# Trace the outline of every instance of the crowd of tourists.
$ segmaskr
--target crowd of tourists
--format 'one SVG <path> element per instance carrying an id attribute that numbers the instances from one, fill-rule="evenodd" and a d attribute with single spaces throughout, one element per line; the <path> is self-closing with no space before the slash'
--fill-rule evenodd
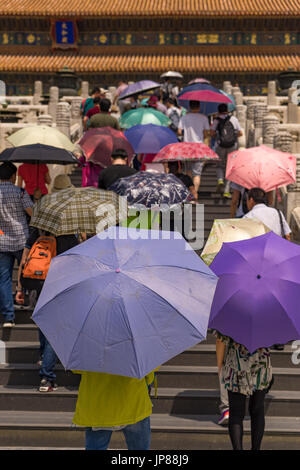
<path id="1" fill-rule="evenodd" d="M 220 103 L 215 113 L 211 115 L 203 114 L 200 100 L 190 100 L 188 110 L 179 104 L 178 95 L 182 88 L 180 81 L 165 80 L 160 87 L 150 93 L 133 95 L 123 100 L 122 96 L 128 87 L 128 83 L 121 81 L 112 102 L 107 98 L 105 88 L 95 87 L 88 98 L 83 100 L 81 108 L 83 130 L 84 134 L 94 129 L 109 128 L 123 132 L 122 119 L 130 111 L 142 108 L 157 110 L 168 118 L 168 127 L 174 134 L 175 141 L 187 143 L 204 143 L 214 151 L 218 157 L 215 163 L 216 175 L 216 195 L 230 201 L 230 217 L 252 219 L 260 221 L 277 235 L 291 241 L 291 230 L 282 212 L 273 207 L 273 191 L 266 191 L 260 187 L 247 188 L 225 178 L 228 156 L 239 148 L 239 139 L 242 135 L 242 129 L 234 113 L 229 111 L 228 103 Z M 38 242 L 48 244 L 52 235 L 50 231 L 42 231 L 29 224 L 34 208 L 48 193 L 57 194 L 73 187 L 70 177 L 63 173 L 51 181 L 49 167 L 45 164 L 24 163 L 18 166 L 10 162 L 5 162 L 0 165 L 0 228 L 3 233 L 0 237 L 0 311 L 4 319 L 3 328 L 13 328 L 15 324 L 15 309 L 22 307 L 33 308 L 39 298 L 44 284 L 44 279 L 34 284 L 34 289 L 24 288 L 23 269 Z M 150 390 L 156 375 L 154 370 L 142 380 L 116 375 L 83 371 L 73 371 L 82 375 L 74 420 L 75 425 L 86 427 L 86 449 L 108 449 L 112 431 L 123 430 L 128 448 L 132 450 L 150 450 L 150 417 L 152 410 Z M 251 419 L 252 450 L 260 449 L 264 431 L 264 399 L 272 384 L 272 371 L 269 346 L 250 353 L 245 346 L 218 331 L 213 329 L 216 340 L 217 365 L 220 382 L 220 411 L 219 424 L 228 426 L 233 449 L 243 449 L 243 422 L 245 415 L 245 399 L 250 396 L 249 410 Z M 90 160 L 84 154 L 78 155 L 78 165 L 82 170 L 82 188 L 92 187 L 107 191 L 123 178 L 133 177 L 142 171 L 157 173 L 153 164 L 155 153 L 149 152 L 135 153 L 132 159 L 123 148 L 116 148 L 111 153 L 110 165 L 102 166 Z M 162 172 L 174 176 L 185 188 L 194 204 L 201 203 L 199 193 L 205 160 L 197 159 L 193 161 L 169 161 L 159 167 Z M 56 372 L 57 356 L 46 336 L 39 329 L 40 341 L 39 375 L 40 379 L 39 392 L 51 392 L 57 389 Z M 55 255 L 59 255 L 77 246 L 92 235 L 74 233 L 55 236 Z M 19 266 L 16 293 L 12 289 L 13 269 L 16 261 Z M 274 344 L 273 348 L 282 349 L 284 345 Z M 230 142 L 226 136 L 226 128 L 230 135 Z"/>

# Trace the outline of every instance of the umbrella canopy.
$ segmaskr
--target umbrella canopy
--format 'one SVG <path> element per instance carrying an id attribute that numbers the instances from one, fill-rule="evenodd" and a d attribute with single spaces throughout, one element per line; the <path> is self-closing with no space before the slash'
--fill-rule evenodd
<path id="1" fill-rule="evenodd" d="M 128 86 L 119 96 L 119 100 L 125 99 L 132 96 L 146 92 L 153 89 L 160 88 L 161 85 L 159 83 L 149 80 L 143 80 L 138 82 L 137 82 Z"/>
<path id="2" fill-rule="evenodd" d="M 203 83 L 208 84 L 212 83 L 208 80 L 204 78 L 197 78 L 192 80 L 187 84 L 190 85 L 197 83 Z"/>
<path id="3" fill-rule="evenodd" d="M 121 196 L 126 196 L 128 204 L 130 207 L 143 205 L 147 208 L 164 204 L 171 206 L 192 200 L 192 195 L 186 186 L 177 178 L 173 174 L 155 173 L 145 171 L 141 171 L 133 175 L 117 180 L 109 189 L 115 192 Z"/>
<path id="4" fill-rule="evenodd" d="M 0 155 L 0 162 L 8 161 L 17 162 L 33 163 L 64 164 L 62 165 L 71 164 L 77 164 L 78 161 L 74 155 L 70 152 L 61 148 L 40 144 L 32 144 L 16 147 L 8 148 L 3 151 Z"/>
<path id="5" fill-rule="evenodd" d="M 65 149 L 71 152 L 76 151 L 76 147 L 70 140 L 70 139 L 57 129 L 53 127 L 47 126 L 34 125 L 25 127 L 17 131 L 7 138 L 7 141 L 16 147 L 25 145 L 38 144 L 42 144 Z"/>
<path id="6" fill-rule="evenodd" d="M 191 100 L 204 102 L 225 103 L 232 103 L 232 102 L 228 96 L 224 95 L 221 93 L 217 93 L 213 91 L 209 90 L 196 90 L 192 91 L 188 91 L 184 93 L 181 95 L 181 99 L 184 100 L 191 101 Z"/>
<path id="7" fill-rule="evenodd" d="M 219 279 L 211 311 L 209 327 L 215 329 L 246 347 L 252 353 L 260 347 L 269 347 L 275 344 L 284 344 L 291 340 L 300 339 L 300 317 L 299 313 L 300 291 L 300 276 L 299 267 L 300 247 L 278 236 L 270 231 L 269 233 L 247 240 L 230 243 L 224 243 L 221 249 L 210 266 Z"/>
<path id="8" fill-rule="evenodd" d="M 124 132 L 126 137 L 132 146 L 135 153 L 150 153 L 155 154 L 159 152 L 162 148 L 169 144 L 173 143 L 178 142 L 177 136 L 172 130 L 167 127 L 150 124 L 140 125 L 134 126 Z"/>
<path id="9" fill-rule="evenodd" d="M 248 149 L 233 152 L 228 155 L 226 170 L 226 179 L 236 183 L 248 189 L 258 187 L 267 192 L 279 187 L 296 182 L 296 156 L 286 152 L 282 152 L 262 145 L 257 147 L 252 147 Z"/>
<path id="10" fill-rule="evenodd" d="M 48 339 L 66 369 L 94 371 L 132 377 L 141 378 L 171 358 L 206 338 L 209 313 L 217 280 L 215 276 L 205 264 L 188 246 L 183 238 L 162 239 L 162 232 L 157 232 L 161 239 L 151 239 L 151 231 L 141 230 L 138 239 L 136 230 L 114 227 L 109 230 L 54 258 L 32 318 Z"/>
<path id="11" fill-rule="evenodd" d="M 181 98 L 186 92 L 202 91 L 209 91 L 223 96 L 225 92 L 222 91 L 210 84 L 206 83 L 202 83 L 196 82 L 197 83 L 190 84 L 186 87 L 181 90 L 181 92 L 177 96 L 178 103 L 183 107 L 188 110 L 189 108 L 189 100 Z M 218 111 L 218 106 L 221 101 L 211 102 L 206 101 L 202 103 L 200 100 L 200 112 L 207 115 L 216 114 Z M 228 107 L 232 107 L 232 100 L 228 103 Z M 218 99 L 222 99 L 221 97 Z"/>
<path id="12" fill-rule="evenodd" d="M 174 71 L 169 71 L 165 73 L 164 73 L 159 77 L 162 78 L 176 78 L 183 79 L 183 75 L 181 73 Z"/>
<path id="13" fill-rule="evenodd" d="M 172 144 L 170 144 L 165 147 L 157 154 L 153 160 L 153 163 L 174 161 L 178 161 L 211 160 L 218 160 L 219 158 L 217 154 L 209 147 L 202 143 L 179 142 Z"/>
<path id="14" fill-rule="evenodd" d="M 132 147 L 123 132 L 117 130 L 110 127 L 104 127 L 100 128 L 94 128 L 87 131 L 83 136 L 79 142 L 79 144 L 84 152 L 88 160 L 105 168 L 111 165 L 111 155 L 114 150 L 122 149 L 126 151 L 128 156 L 128 162 L 130 162 L 134 152 Z"/>
<path id="15" fill-rule="evenodd" d="M 74 234 L 84 232 L 94 234 L 99 232 L 119 222 L 119 209 L 118 198 L 116 194 L 109 191 L 106 191 L 91 187 L 78 188 L 72 187 L 43 197 L 34 207 L 33 214 L 30 225 L 45 231 L 48 231 L 55 236 Z"/>
<path id="16" fill-rule="evenodd" d="M 156 110 L 152 108 L 145 108 L 141 107 L 141 108 L 134 109 L 126 112 L 122 115 L 119 121 L 120 127 L 124 129 L 128 129 L 129 128 L 140 124 L 144 125 L 145 124 L 152 124 L 162 126 L 168 126 L 171 122 L 167 116 L 161 112 Z"/>
<path id="17" fill-rule="evenodd" d="M 233 219 L 215 219 L 204 248 L 201 254 L 202 259 L 208 266 L 213 260 L 222 247 L 223 243 L 231 242 L 249 239 L 258 236 L 263 235 L 271 230 L 261 222 L 259 220 L 247 218 L 235 218 Z"/>

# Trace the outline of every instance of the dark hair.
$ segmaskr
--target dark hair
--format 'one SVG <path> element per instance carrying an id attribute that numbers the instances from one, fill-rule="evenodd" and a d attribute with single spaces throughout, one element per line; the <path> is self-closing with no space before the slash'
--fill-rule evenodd
<path id="1" fill-rule="evenodd" d="M 124 161 L 127 157 L 128 158 L 127 152 L 123 149 L 118 149 L 114 150 L 111 156 L 111 158 L 115 159 L 120 158 L 124 159 Z"/>
<path id="2" fill-rule="evenodd" d="M 109 99 L 105 98 L 104 98 L 100 100 L 100 110 L 104 112 L 108 112 L 111 106 L 111 101 Z"/>
<path id="3" fill-rule="evenodd" d="M 16 173 L 17 173 L 17 168 L 13 163 L 9 162 L 5 162 L 0 165 L 0 180 L 10 180 L 11 177 Z"/>
<path id="4" fill-rule="evenodd" d="M 92 90 L 91 95 L 95 94 L 96 93 L 100 93 L 100 88 L 98 87 L 94 87 Z"/>
<path id="5" fill-rule="evenodd" d="M 224 113 L 228 112 L 228 107 L 226 103 L 222 103 L 218 105 L 218 112 L 220 113 Z"/>
<path id="6" fill-rule="evenodd" d="M 200 101 L 191 100 L 189 103 L 190 110 L 191 109 L 198 109 L 200 106 Z"/>
<path id="7" fill-rule="evenodd" d="M 95 104 L 99 104 L 101 100 L 100 96 L 96 96 L 93 100 L 94 105 Z"/>
<path id="8" fill-rule="evenodd" d="M 248 200 L 250 200 L 252 198 L 256 204 L 263 203 L 267 202 L 266 201 L 266 194 L 264 190 L 260 188 L 253 188 L 249 190 L 248 195 Z"/>
<path id="9" fill-rule="evenodd" d="M 172 161 L 174 162 L 168 162 L 168 166 L 169 170 L 170 173 L 174 174 L 178 173 L 179 167 L 179 165 L 177 161 Z"/>

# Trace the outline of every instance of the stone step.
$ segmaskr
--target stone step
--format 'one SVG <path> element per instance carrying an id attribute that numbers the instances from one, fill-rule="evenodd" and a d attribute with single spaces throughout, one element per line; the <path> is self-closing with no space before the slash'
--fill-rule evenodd
<path id="1" fill-rule="evenodd" d="M 34 342 L 14 341 L 10 340 L 5 343 L 0 345 L 0 361 L 7 364 L 30 363 L 36 363 L 39 359 L 39 342 Z M 192 348 L 187 350 L 176 356 L 167 362 L 166 365 L 175 366 L 210 366 L 214 367 L 216 364 L 216 349 L 215 344 L 200 343 Z M 293 364 L 292 359 L 293 350 L 291 344 L 285 346 L 285 351 L 271 351 L 271 362 L 273 367 L 288 368 L 299 368 L 299 365 Z"/>
<path id="2" fill-rule="evenodd" d="M 1 446 L 18 447 L 37 447 L 62 449 L 63 448 L 84 448 L 84 429 L 72 427 L 73 412 L 22 412 L 0 411 L 0 436 Z M 183 415 L 171 416 L 167 414 L 152 414 L 151 419 L 151 450 L 158 450 L 230 450 L 231 446 L 227 428 L 223 428 L 216 423 L 217 417 L 213 415 Z M 300 418 L 278 417 L 266 417 L 265 433 L 262 444 L 262 449 L 277 450 L 286 450 L 299 449 L 300 427 Z M 114 432 L 108 449 L 127 449 L 122 432 Z M 250 448 L 249 436 L 250 432 L 250 420 L 246 419 L 244 425 L 244 446 L 246 450 Z"/>
<path id="3" fill-rule="evenodd" d="M 158 372 L 158 383 L 160 387 L 167 388 L 203 389 L 219 389 L 219 384 L 217 367 L 193 366 L 175 366 L 163 365 Z M 277 368 L 273 367 L 274 385 L 274 389 L 279 390 L 286 390 L 295 391 L 300 390 L 300 368 Z"/>
<path id="4" fill-rule="evenodd" d="M 27 324 L 18 323 L 12 328 L 4 328 L 0 327 L 0 340 L 8 343 L 11 342 L 39 342 L 39 336 L 38 329 L 35 323 L 31 319 L 31 322 Z M 18 311 L 16 314 L 16 322 L 18 319 Z"/>
<path id="5" fill-rule="evenodd" d="M 158 386 L 162 388 L 169 388 L 200 389 L 219 389 L 219 383 L 217 371 L 217 367 L 205 366 L 178 366 L 162 365 L 158 372 Z M 39 366 L 34 364 L 0 364 L 0 385 L 7 386 L 30 386 L 37 387 L 39 384 Z M 273 368 L 274 381 L 274 390 L 285 390 L 296 391 L 300 389 L 300 372 L 299 368 Z M 57 382 L 61 387 L 68 386 L 74 387 L 78 386 L 80 380 L 78 376 L 70 371 L 65 371 L 61 365 L 57 364 L 55 370 L 57 378 Z"/>
<path id="6" fill-rule="evenodd" d="M 75 410 L 78 391 L 78 387 L 59 387 L 58 390 L 50 393 L 40 393 L 37 387 L 11 386 L 0 386 L 0 410 L 22 411 L 28 411 L 37 412 L 41 411 L 54 412 L 71 412 Z M 154 397 L 154 388 L 151 392 L 153 407 L 153 413 L 158 414 L 165 414 L 176 415 L 181 414 L 188 415 L 192 415 L 196 413 L 200 415 L 204 414 L 218 415 L 219 394 L 219 390 L 192 390 L 172 388 L 161 388 L 159 387 L 157 391 L 157 398 Z M 293 392 L 272 390 L 266 397 L 265 406 L 266 416 L 275 416 L 300 417 L 300 394 L 297 390 Z"/>

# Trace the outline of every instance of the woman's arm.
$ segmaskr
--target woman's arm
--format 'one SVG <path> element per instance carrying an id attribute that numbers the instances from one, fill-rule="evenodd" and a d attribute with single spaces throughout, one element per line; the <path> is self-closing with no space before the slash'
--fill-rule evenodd
<path id="1" fill-rule="evenodd" d="M 50 174 L 48 171 L 45 175 L 45 182 L 48 186 L 49 185 L 51 184 L 51 179 Z"/>
<path id="2" fill-rule="evenodd" d="M 21 188 L 22 188 L 23 183 L 23 179 L 22 176 L 18 175 L 17 182 L 17 186 Z"/>
<path id="3" fill-rule="evenodd" d="M 220 373 L 221 370 L 223 365 L 224 360 L 225 350 L 226 346 L 224 342 L 223 342 L 219 339 L 217 339 L 216 342 L 216 352 L 217 360 L 218 372 Z"/>

